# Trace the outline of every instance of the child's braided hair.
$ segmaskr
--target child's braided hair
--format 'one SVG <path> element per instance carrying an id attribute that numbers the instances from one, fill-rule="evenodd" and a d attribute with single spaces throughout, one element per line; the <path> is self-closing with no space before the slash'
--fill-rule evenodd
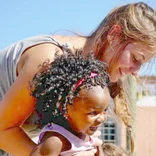
<path id="1" fill-rule="evenodd" d="M 109 76 L 106 71 L 107 71 L 107 64 L 102 62 L 99 60 L 95 59 L 93 53 L 90 53 L 87 58 L 83 58 L 81 54 L 83 50 L 76 50 L 74 55 L 71 50 L 67 49 L 66 52 L 62 55 L 55 54 L 55 60 L 51 63 L 46 62 L 41 66 L 45 69 L 41 72 L 38 72 L 33 79 L 30 86 L 32 95 L 36 98 L 36 109 L 41 117 L 40 124 L 44 125 L 51 122 L 60 124 L 60 120 L 65 122 L 65 115 L 67 112 L 66 108 L 67 104 L 72 104 L 74 98 L 80 94 L 78 94 L 82 87 L 89 89 L 93 86 L 99 85 L 103 88 L 110 84 Z M 76 83 L 82 79 L 85 79 L 85 81 L 75 89 Z M 97 76 L 91 77 L 90 74 L 95 72 Z"/>

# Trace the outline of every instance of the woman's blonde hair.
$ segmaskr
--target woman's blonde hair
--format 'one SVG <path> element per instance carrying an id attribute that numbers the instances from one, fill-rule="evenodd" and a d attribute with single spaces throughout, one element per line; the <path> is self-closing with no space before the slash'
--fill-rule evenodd
<path id="1" fill-rule="evenodd" d="M 135 77 L 131 75 L 129 75 L 122 79 L 118 80 L 118 82 L 113 84 L 111 87 L 111 95 L 114 100 L 114 111 L 117 116 L 121 119 L 126 126 L 127 128 L 127 134 L 129 137 L 129 141 L 128 143 L 130 147 L 130 153 L 133 153 L 134 151 L 135 144 L 134 143 L 134 137 L 135 133 L 134 132 L 135 128 L 133 124 L 135 120 L 135 108 L 134 108 L 136 105 L 136 89 L 137 81 Z"/>
<path id="2" fill-rule="evenodd" d="M 92 40 L 94 44 L 95 54 L 97 58 L 101 59 L 105 52 L 105 48 L 107 44 L 107 35 L 110 29 L 115 25 L 120 25 L 122 31 L 121 32 L 121 38 L 118 44 L 119 46 L 117 50 L 116 48 L 117 53 L 116 54 L 116 58 L 114 55 L 114 61 L 119 57 L 122 51 L 119 52 L 119 49 L 126 44 L 132 42 L 138 42 L 148 47 L 153 48 L 155 47 L 156 39 L 156 12 L 150 7 L 146 4 L 142 2 L 137 2 L 139 3 L 134 3 L 125 5 L 114 9 L 108 14 L 97 28 L 97 29 L 87 38 Z M 120 82 L 115 83 L 112 87 L 112 96 L 114 99 L 114 112 L 120 117 L 127 127 L 131 136 L 131 151 L 135 150 L 134 149 L 134 143 L 131 131 L 132 127 L 132 115 L 130 110 L 131 102 L 129 95 L 127 96 L 126 90 L 122 81 L 123 80 L 119 80 Z M 125 84 L 130 88 L 130 83 Z M 113 34 L 116 35 L 118 34 Z"/>
<path id="3" fill-rule="evenodd" d="M 127 154 L 126 151 L 121 147 L 111 143 L 105 143 L 102 145 L 103 153 L 104 151 L 104 156 L 128 156 L 128 152 Z"/>
<path id="4" fill-rule="evenodd" d="M 121 26 L 122 34 L 121 32 L 122 37 L 122 41 L 120 41 L 120 44 L 129 41 L 129 42 L 133 42 L 133 41 L 142 43 L 147 46 L 152 48 L 155 47 L 156 39 L 156 12 L 150 7 L 146 4 L 142 2 L 137 2 L 139 3 L 126 4 L 128 5 L 121 6 L 114 9 L 108 14 L 97 28 L 89 37 L 89 38 L 93 39 L 94 46 L 96 50 L 95 55 L 99 58 L 104 53 L 103 48 L 104 47 L 107 40 L 107 35 L 112 26 L 116 25 L 120 25 Z"/>

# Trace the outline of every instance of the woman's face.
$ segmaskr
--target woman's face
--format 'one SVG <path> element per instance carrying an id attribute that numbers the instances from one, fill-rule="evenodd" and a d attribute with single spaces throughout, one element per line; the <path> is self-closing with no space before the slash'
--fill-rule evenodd
<path id="1" fill-rule="evenodd" d="M 111 80 L 112 82 L 116 82 L 119 78 L 121 78 L 126 75 L 130 74 L 135 75 L 137 75 L 138 72 L 141 66 L 141 65 L 150 60 L 150 59 L 153 56 L 152 49 L 150 49 L 146 46 L 140 43 L 130 43 L 126 45 L 123 50 L 122 53 L 118 52 L 115 53 L 112 57 L 109 62 L 109 66 L 108 71 L 110 75 Z"/>

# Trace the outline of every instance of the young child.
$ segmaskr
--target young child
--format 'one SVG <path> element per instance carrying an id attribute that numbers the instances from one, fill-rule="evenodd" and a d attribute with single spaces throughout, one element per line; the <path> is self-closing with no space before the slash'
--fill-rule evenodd
<path id="1" fill-rule="evenodd" d="M 46 63 L 42 66 L 45 70 L 37 74 L 34 78 L 31 84 L 32 95 L 36 98 L 37 106 L 37 112 L 41 115 L 40 124 L 41 126 L 45 125 L 39 137 L 39 143 L 37 147 L 32 151 L 31 156 L 37 156 L 41 155 L 50 156 L 66 156 L 77 155 L 79 152 L 95 148 L 92 144 L 93 138 L 91 137 L 106 119 L 107 116 L 106 113 L 110 100 L 110 95 L 107 87 L 110 83 L 109 76 L 106 71 L 108 66 L 101 61 L 94 59 L 93 53 L 89 55 L 88 58 L 84 59 L 81 54 L 81 50 L 76 50 L 74 55 L 69 49 L 67 52 L 62 55 L 56 55 L 56 58 L 53 63 L 50 64 Z"/>

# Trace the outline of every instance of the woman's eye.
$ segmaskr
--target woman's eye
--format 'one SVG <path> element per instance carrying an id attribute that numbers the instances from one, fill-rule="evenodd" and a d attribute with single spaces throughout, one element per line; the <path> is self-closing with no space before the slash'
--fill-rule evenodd
<path id="1" fill-rule="evenodd" d="M 134 62 L 138 62 L 138 61 L 135 55 L 133 55 L 133 60 Z"/>

